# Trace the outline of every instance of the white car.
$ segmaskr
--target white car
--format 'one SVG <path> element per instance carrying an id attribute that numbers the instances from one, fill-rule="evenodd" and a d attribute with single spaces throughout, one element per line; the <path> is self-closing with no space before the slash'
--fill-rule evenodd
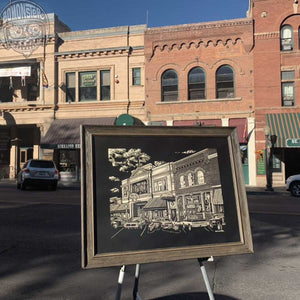
<path id="1" fill-rule="evenodd" d="M 32 185 L 47 186 L 51 187 L 52 190 L 56 190 L 58 179 L 59 181 L 59 172 L 56 167 L 54 162 L 50 160 L 44 160 L 32 159 L 27 161 L 24 166 L 22 170 L 18 173 L 17 180 L 17 188 L 20 189 L 25 190 L 27 186 Z"/>
<path id="2" fill-rule="evenodd" d="M 296 174 L 298 175 L 293 175 L 287 178 L 286 183 L 287 190 L 291 192 L 292 195 L 296 197 L 300 197 L 300 174 Z"/>

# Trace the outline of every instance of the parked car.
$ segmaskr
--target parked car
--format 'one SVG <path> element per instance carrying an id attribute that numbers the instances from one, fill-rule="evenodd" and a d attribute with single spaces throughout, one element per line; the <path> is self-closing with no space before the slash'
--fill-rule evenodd
<path id="1" fill-rule="evenodd" d="M 56 167 L 54 162 L 50 160 L 45 160 L 31 159 L 26 162 L 21 170 L 18 174 L 17 179 L 17 188 L 24 190 L 27 186 L 32 185 L 46 186 L 51 187 L 52 190 L 56 190 L 57 186 L 57 183 L 59 179 L 59 172 Z"/>
<path id="2" fill-rule="evenodd" d="M 296 174 L 298 175 L 293 175 L 287 178 L 286 182 L 286 186 L 287 190 L 291 192 L 292 195 L 296 197 L 300 197 L 300 174 Z"/>

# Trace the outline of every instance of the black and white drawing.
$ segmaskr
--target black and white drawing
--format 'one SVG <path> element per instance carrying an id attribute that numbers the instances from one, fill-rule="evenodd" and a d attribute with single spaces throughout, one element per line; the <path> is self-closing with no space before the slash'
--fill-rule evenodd
<path id="1" fill-rule="evenodd" d="M 207 148 L 200 151 L 188 150 L 181 154 L 186 156 L 172 162 L 156 161 L 141 149 L 111 148 L 108 151 L 108 159 L 112 166 L 118 170 L 118 176 L 108 174 L 110 182 L 114 183 L 110 191 L 110 218 L 112 227 L 118 231 L 115 235 L 124 230 L 136 230 L 138 235 L 150 234 L 161 230 L 172 233 L 187 233 L 197 228 L 213 232 L 222 232 L 226 230 L 224 215 L 224 204 L 221 184 L 217 150 L 212 148 Z"/>

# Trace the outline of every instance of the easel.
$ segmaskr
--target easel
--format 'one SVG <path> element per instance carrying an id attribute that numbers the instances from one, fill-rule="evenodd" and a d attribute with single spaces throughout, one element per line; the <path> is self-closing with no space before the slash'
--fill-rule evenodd
<path id="1" fill-rule="evenodd" d="M 209 281 L 205 267 L 202 262 L 209 261 L 213 261 L 213 257 L 209 257 L 211 258 L 199 258 L 197 259 L 200 266 L 200 267 L 205 284 L 209 297 L 210 300 L 215 300 Z M 133 300 L 142 300 L 138 293 L 138 287 L 140 272 L 140 264 L 136 264 L 135 275 L 135 279 L 133 291 Z M 127 266 L 123 265 L 120 270 L 119 274 L 117 291 L 116 295 L 115 300 L 121 300 L 122 285 L 123 283 L 125 272 L 126 267 Z"/>

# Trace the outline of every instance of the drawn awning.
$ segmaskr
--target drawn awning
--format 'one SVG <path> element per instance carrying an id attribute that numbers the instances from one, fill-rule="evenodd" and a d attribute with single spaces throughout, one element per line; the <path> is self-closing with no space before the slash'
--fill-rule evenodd
<path id="1" fill-rule="evenodd" d="M 124 212 L 126 212 L 128 209 L 128 205 L 126 204 L 118 204 L 116 205 L 111 205 L 110 209 L 111 213 Z"/>
<path id="2" fill-rule="evenodd" d="M 212 203 L 215 205 L 221 205 L 225 202 L 223 200 L 222 192 L 221 188 L 217 188 L 219 189 L 215 189 L 213 194 Z"/>
<path id="3" fill-rule="evenodd" d="M 148 201 L 148 202 L 144 207 L 143 209 L 146 210 L 156 210 L 154 209 L 160 210 L 167 209 L 167 204 L 166 200 L 159 198 L 155 198 Z"/>

